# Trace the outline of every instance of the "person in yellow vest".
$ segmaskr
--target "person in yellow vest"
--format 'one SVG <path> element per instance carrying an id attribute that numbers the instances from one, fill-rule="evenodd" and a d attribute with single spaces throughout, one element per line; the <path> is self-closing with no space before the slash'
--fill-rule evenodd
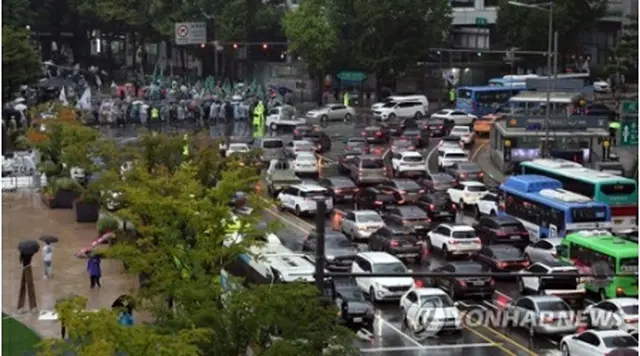
<path id="1" fill-rule="evenodd" d="M 189 154 L 189 147 L 188 136 L 189 135 L 185 134 L 183 136 L 183 149 L 182 153 L 184 158 L 187 158 Z"/>
<path id="2" fill-rule="evenodd" d="M 255 138 L 264 136 L 264 106 L 262 101 L 260 100 L 253 110 L 253 120 L 252 122 L 254 127 L 253 132 L 253 137 Z"/>
<path id="3" fill-rule="evenodd" d="M 345 91 L 343 98 L 343 104 L 348 107 L 350 103 L 350 97 L 349 93 Z"/>
<path id="4" fill-rule="evenodd" d="M 451 88 L 449 91 L 449 101 L 451 105 L 455 104 L 456 98 L 456 93 L 454 88 Z"/>
<path id="5" fill-rule="evenodd" d="M 159 110 L 157 107 L 153 107 L 151 110 L 151 120 L 149 120 L 150 129 L 151 128 L 157 129 L 159 126 L 160 111 Z"/>
<path id="6" fill-rule="evenodd" d="M 621 127 L 621 124 L 617 121 L 611 121 L 608 126 L 610 137 L 610 141 L 611 147 L 613 147 L 617 145 L 617 139 L 618 133 Z"/>

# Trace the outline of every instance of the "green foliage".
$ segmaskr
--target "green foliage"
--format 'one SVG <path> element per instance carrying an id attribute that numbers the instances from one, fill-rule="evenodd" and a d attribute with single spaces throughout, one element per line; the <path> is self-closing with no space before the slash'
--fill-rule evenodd
<path id="1" fill-rule="evenodd" d="M 98 235 L 102 235 L 108 232 L 114 232 L 119 230 L 120 223 L 118 219 L 112 216 L 108 215 L 104 215 L 100 217 L 97 223 Z"/>
<path id="2" fill-rule="evenodd" d="M 281 32 L 279 25 L 284 14 L 284 10 L 283 1 L 279 0 L 272 1 L 250 0 L 229 0 L 218 3 L 214 12 L 214 19 L 216 24 L 217 36 L 218 40 L 227 41 L 260 40 L 267 38 L 271 38 Z M 266 38 L 264 34 L 268 34 Z"/>
<path id="3" fill-rule="evenodd" d="M 515 47 L 530 50 L 537 50 L 546 51 L 549 45 L 548 34 L 549 13 L 543 9 L 527 8 L 519 7 L 508 4 L 508 0 L 502 0 L 499 7 L 497 23 L 497 31 L 501 34 L 503 45 L 508 48 Z M 563 55 L 581 53 L 581 40 L 584 34 L 591 30 L 600 18 L 606 14 L 607 0 L 565 0 L 556 2 L 553 12 L 553 30 L 558 32 L 559 52 Z"/>
<path id="4" fill-rule="evenodd" d="M 5 26 L 13 28 L 24 28 L 28 25 L 31 25 L 34 18 L 34 14 L 29 7 L 29 0 L 9 0 L 3 2 L 2 13 L 2 19 L 3 27 Z"/>
<path id="5" fill-rule="evenodd" d="M 173 335 L 163 334 L 151 326 L 140 324 L 129 326 L 123 326 L 118 323 L 118 311 L 105 309 L 94 312 L 86 311 L 87 299 L 80 297 L 71 297 L 56 304 L 55 309 L 62 324 L 66 326 L 70 342 L 62 339 L 48 339 L 43 342 L 40 354 L 44 356 L 65 355 L 69 353 L 80 356 L 112 356 L 122 352 L 127 355 L 186 356 L 201 356 L 196 344 L 209 336 L 205 330 L 194 328 L 184 329 Z"/>
<path id="6" fill-rule="evenodd" d="M 619 73 L 622 74 L 631 74 L 632 69 L 638 70 L 638 16 L 633 17 L 633 16 L 629 18 L 630 22 L 623 26 L 623 32 L 614 48 L 613 55 L 616 58 L 612 58 L 605 68 L 605 71 L 609 74 Z"/>
<path id="7" fill-rule="evenodd" d="M 56 179 L 55 183 L 55 187 L 59 190 L 65 191 L 80 192 L 83 190 L 82 186 L 77 182 L 73 179 L 66 177 L 62 177 L 64 178 L 60 178 Z"/>
<path id="8" fill-rule="evenodd" d="M 23 29 L 17 29 L 12 27 L 2 26 L 2 65 L 3 69 L 2 82 L 2 89 L 6 100 L 20 85 L 29 84 L 41 75 L 41 61 L 38 53 L 29 42 L 29 32 Z M 3 19 L 5 14 L 4 11 L 7 5 L 3 6 Z"/>
<path id="9" fill-rule="evenodd" d="M 303 56 L 310 72 L 320 72 L 326 69 L 338 49 L 339 44 L 338 29 L 330 22 L 325 9 L 326 3 L 323 1 L 303 1 L 297 10 L 286 13 L 283 19 L 283 25 L 286 36 L 290 39 L 289 50 Z"/>

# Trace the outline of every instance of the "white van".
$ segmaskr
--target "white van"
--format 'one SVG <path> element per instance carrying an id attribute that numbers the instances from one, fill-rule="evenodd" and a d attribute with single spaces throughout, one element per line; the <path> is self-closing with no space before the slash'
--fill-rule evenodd
<path id="1" fill-rule="evenodd" d="M 415 101 L 419 102 L 423 105 L 425 113 L 429 111 L 429 103 L 427 97 L 424 95 L 399 95 L 397 96 L 390 96 L 386 98 L 382 101 L 377 103 L 374 103 L 371 108 L 372 111 L 378 110 L 382 108 L 386 104 L 390 102 L 394 102 Z"/>

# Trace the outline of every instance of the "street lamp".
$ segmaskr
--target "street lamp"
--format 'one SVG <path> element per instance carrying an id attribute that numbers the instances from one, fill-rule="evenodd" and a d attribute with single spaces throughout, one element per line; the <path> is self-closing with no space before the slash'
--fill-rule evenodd
<path id="1" fill-rule="evenodd" d="M 547 61 L 548 74 L 547 79 L 546 107 L 545 116 L 545 124 L 546 128 L 545 137 L 545 143 L 543 152 L 543 156 L 546 156 L 550 154 L 549 145 L 549 140 L 550 132 L 549 132 L 551 109 L 550 100 L 551 102 L 552 80 L 551 76 L 552 70 L 552 55 L 554 58 L 554 63 L 557 63 L 557 40 L 554 42 L 553 23 L 553 10 L 554 4 L 553 2 L 541 3 L 525 3 L 517 1 L 508 1 L 508 4 L 518 7 L 529 8 L 545 11 L 548 11 L 549 15 L 548 20 L 548 38 Z M 553 81 L 555 81 L 557 77 L 557 69 L 553 69 L 554 76 Z"/>

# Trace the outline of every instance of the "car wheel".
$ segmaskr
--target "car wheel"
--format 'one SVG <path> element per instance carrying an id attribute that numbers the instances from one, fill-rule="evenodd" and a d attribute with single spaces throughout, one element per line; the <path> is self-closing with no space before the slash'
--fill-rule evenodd
<path id="1" fill-rule="evenodd" d="M 449 252 L 447 247 L 448 246 L 444 245 L 442 247 L 442 252 L 445 259 L 449 259 L 450 257 L 450 252 Z"/>
<path id="2" fill-rule="evenodd" d="M 455 300 L 457 295 L 455 289 L 454 284 L 451 284 L 448 289 L 448 293 L 451 299 L 454 300 Z"/>
<path id="3" fill-rule="evenodd" d="M 570 356 L 570 354 L 568 346 L 566 343 L 563 343 L 561 347 L 562 355 L 565 356 Z"/>
<path id="4" fill-rule="evenodd" d="M 344 121 L 347 122 L 351 121 L 352 115 L 349 113 L 347 113 L 344 118 Z"/>
<path id="5" fill-rule="evenodd" d="M 416 112 L 414 116 L 416 120 L 418 120 L 422 119 L 422 115 L 423 116 L 421 112 Z"/>
<path id="6" fill-rule="evenodd" d="M 394 120 L 396 117 L 397 116 L 393 113 L 392 113 L 388 116 L 388 120 Z"/>
<path id="7" fill-rule="evenodd" d="M 270 128 L 273 131 L 277 131 L 278 129 L 278 125 L 275 123 L 271 123 Z"/>
<path id="8" fill-rule="evenodd" d="M 429 251 L 431 251 L 433 248 L 431 241 L 429 236 L 428 235 L 425 239 L 425 248 Z"/>
<path id="9" fill-rule="evenodd" d="M 518 290 L 521 296 L 522 295 L 526 295 L 527 293 L 527 289 L 526 289 L 522 279 L 519 279 L 518 282 Z"/>
<path id="10" fill-rule="evenodd" d="M 474 215 L 476 219 L 480 219 L 481 215 L 481 213 L 479 207 L 476 205 L 474 208 Z"/>
<path id="11" fill-rule="evenodd" d="M 465 204 L 463 200 L 461 199 L 459 202 L 459 209 L 464 213 L 465 208 Z"/>
<path id="12" fill-rule="evenodd" d="M 295 215 L 299 217 L 303 214 L 302 213 L 299 206 L 297 205 L 296 204 L 295 211 Z"/>
<path id="13" fill-rule="evenodd" d="M 373 287 L 370 287 L 369 292 L 369 299 L 371 303 L 375 303 L 377 300 L 376 301 L 375 291 Z"/>
<path id="14" fill-rule="evenodd" d="M 490 216 L 495 217 L 497 215 L 495 211 L 493 210 L 491 210 L 490 215 Z"/>

